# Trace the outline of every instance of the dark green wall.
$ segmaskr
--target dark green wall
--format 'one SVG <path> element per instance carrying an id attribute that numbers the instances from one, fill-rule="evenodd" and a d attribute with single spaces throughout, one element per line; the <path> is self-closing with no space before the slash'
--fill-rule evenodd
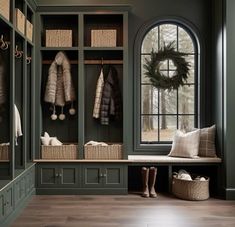
<path id="1" fill-rule="evenodd" d="M 133 94 L 133 82 L 137 75 L 133 75 L 134 63 L 133 53 L 134 41 L 139 29 L 147 22 L 155 18 L 174 17 L 182 18 L 191 23 L 196 29 L 201 41 L 202 65 L 202 72 L 201 77 L 204 85 L 202 88 L 202 100 L 201 107 L 205 115 L 200 116 L 202 119 L 201 126 L 208 125 L 215 122 L 217 126 L 217 145 L 219 153 L 224 159 L 223 170 L 221 173 L 222 187 L 228 198 L 234 198 L 235 190 L 235 179 L 234 175 L 235 169 L 234 165 L 235 155 L 234 149 L 235 145 L 234 134 L 235 136 L 235 107 L 233 95 L 233 89 L 235 82 L 235 70 L 234 66 L 235 46 L 235 0 L 178 0 L 176 4 L 176 0 L 122 0 L 111 1 L 105 0 L 85 0 L 81 1 L 71 0 L 56 0 L 52 1 L 44 0 L 37 0 L 38 6 L 52 6 L 56 5 L 60 6 L 81 5 L 112 5 L 125 4 L 130 5 L 129 22 L 129 83 L 130 93 Z M 129 140 L 129 153 L 133 152 L 133 138 L 130 136 Z M 133 108 L 130 108 L 129 118 L 129 122 L 133 122 Z M 133 136 L 133 123 L 130 123 L 128 134 Z M 129 98 L 129 103 L 133 103 L 133 98 L 130 94 Z"/>
<path id="2" fill-rule="evenodd" d="M 226 39 L 226 50 L 224 54 L 225 60 L 225 82 L 224 86 L 225 90 L 224 95 L 224 125 L 225 123 L 224 132 L 224 145 L 226 168 L 226 192 L 227 198 L 231 198 L 235 199 L 235 167 L 234 163 L 235 159 L 235 154 L 234 150 L 235 146 L 235 138 L 234 140 L 235 132 L 235 108 L 234 101 L 235 71 L 234 63 L 235 63 L 234 57 L 235 55 L 235 13 L 234 15 L 235 9 L 235 0 L 226 0 L 226 4 L 225 6 L 226 12 L 225 16 L 226 28 L 225 32 L 226 36 L 225 41 Z"/>

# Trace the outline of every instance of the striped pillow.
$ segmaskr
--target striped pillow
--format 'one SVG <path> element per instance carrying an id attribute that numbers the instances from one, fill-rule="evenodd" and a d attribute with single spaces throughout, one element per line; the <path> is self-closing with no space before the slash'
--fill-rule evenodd
<path id="1" fill-rule="evenodd" d="M 206 128 L 202 128 L 200 131 L 200 141 L 199 152 L 199 156 L 206 157 L 218 157 L 216 156 L 215 139 L 216 127 L 214 124 L 213 126 Z"/>
<path id="2" fill-rule="evenodd" d="M 191 132 L 185 133 L 181 131 L 177 130 L 173 140 L 172 148 L 168 156 L 180 157 L 193 158 L 198 158 L 199 147 L 200 137 L 200 130 L 196 130 Z"/>

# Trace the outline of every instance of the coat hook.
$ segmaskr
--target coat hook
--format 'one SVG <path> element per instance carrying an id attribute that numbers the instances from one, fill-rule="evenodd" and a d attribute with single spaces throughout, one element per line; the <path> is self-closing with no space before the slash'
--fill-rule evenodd
<path id="1" fill-rule="evenodd" d="M 30 64 L 32 59 L 30 56 L 27 56 L 26 59 L 26 64 Z"/>
<path id="2" fill-rule="evenodd" d="M 15 50 L 15 57 L 17 58 L 21 58 L 23 54 L 23 51 L 18 50 L 18 45 L 16 45 Z"/>
<path id="3" fill-rule="evenodd" d="M 7 42 L 4 41 L 4 37 L 2 34 L 0 40 L 2 44 L 1 44 L 0 48 L 3 50 L 9 49 L 7 48 L 9 47 Z"/>
<path id="4" fill-rule="evenodd" d="M 103 67 L 103 56 L 101 59 L 101 64 Z"/>

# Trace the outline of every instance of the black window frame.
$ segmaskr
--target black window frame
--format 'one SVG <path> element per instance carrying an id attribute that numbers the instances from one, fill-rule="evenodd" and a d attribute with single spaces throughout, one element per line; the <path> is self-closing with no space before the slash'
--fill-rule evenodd
<path id="1" fill-rule="evenodd" d="M 184 20 L 174 18 L 172 19 L 167 18 L 163 19 L 153 20 L 144 25 L 139 31 L 136 38 L 135 42 L 134 51 L 134 152 L 146 154 L 151 154 L 155 153 L 162 154 L 166 154 L 170 150 L 172 142 L 165 142 L 157 141 L 157 143 L 154 142 L 142 143 L 141 138 L 141 118 L 144 114 L 141 113 L 141 88 L 142 84 L 141 75 L 141 68 L 142 46 L 143 42 L 145 38 L 149 31 L 158 26 L 164 24 L 171 24 L 181 28 L 191 37 L 194 47 L 194 57 L 195 83 L 194 81 L 195 91 L 194 114 L 190 115 L 195 117 L 195 127 L 200 127 L 201 123 L 201 110 L 200 106 L 201 102 L 200 96 L 201 92 L 201 84 L 200 80 L 201 68 L 201 59 L 200 48 L 197 30 L 195 27 L 188 22 Z M 178 109 L 177 111 L 177 117 L 179 116 Z M 179 122 L 177 119 L 177 128 Z M 158 114 L 155 116 L 160 116 L 158 111 Z M 176 37 L 178 38 L 178 33 Z M 172 116 L 174 114 L 169 114 Z M 178 46 L 178 39 L 177 43 Z M 178 97 L 177 100 L 178 103 Z"/>

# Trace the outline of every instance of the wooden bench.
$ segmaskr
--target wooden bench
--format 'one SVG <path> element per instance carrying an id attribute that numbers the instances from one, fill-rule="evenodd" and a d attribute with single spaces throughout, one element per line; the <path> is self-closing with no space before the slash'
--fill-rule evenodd
<path id="1" fill-rule="evenodd" d="M 128 158 L 129 163 L 127 164 L 130 166 L 167 166 L 168 168 L 168 191 L 171 192 L 172 172 L 173 174 L 172 167 L 175 166 L 185 167 L 196 166 L 218 166 L 217 171 L 217 175 L 219 170 L 219 169 L 221 162 L 222 164 L 222 159 L 217 157 L 213 158 L 209 157 L 200 157 L 194 159 L 190 158 L 170 157 L 166 155 L 129 155 Z"/>

